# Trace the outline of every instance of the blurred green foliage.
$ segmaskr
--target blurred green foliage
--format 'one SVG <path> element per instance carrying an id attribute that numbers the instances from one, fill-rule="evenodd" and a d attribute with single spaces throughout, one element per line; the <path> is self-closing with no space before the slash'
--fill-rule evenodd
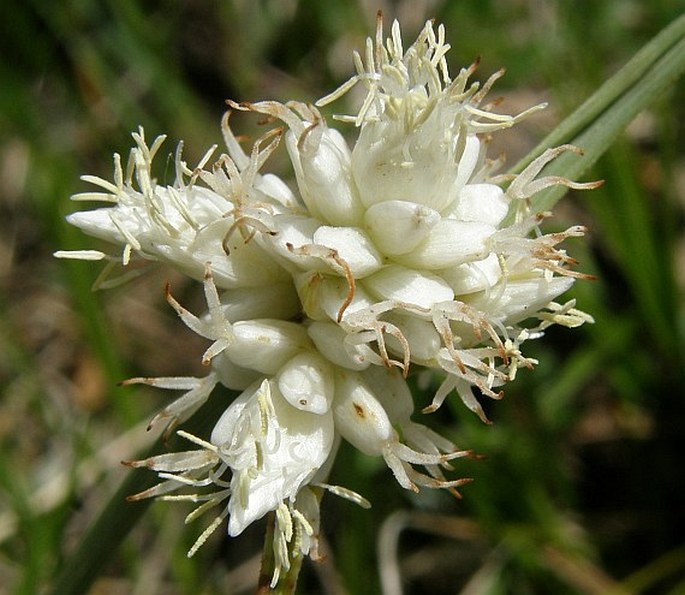
<path id="1" fill-rule="evenodd" d="M 187 357 L 190 333 L 162 305 L 163 273 L 124 291 L 90 292 L 97 271 L 83 263 L 54 262 L 54 249 L 85 247 L 87 241 L 63 222 L 69 195 L 83 189 L 77 177 L 84 172 L 110 177 L 110 154 L 129 150 L 129 132 L 144 124 L 148 138 L 161 133 L 184 140 L 189 163 L 220 139 L 218 124 L 226 99 L 316 99 L 344 81 L 353 69 L 350 54 L 373 30 L 377 6 L 364 1 L 274 0 L 244 1 L 10 0 L 0 24 L 0 444 L 0 582 L 8 593 L 37 593 L 76 562 L 67 560 L 125 476 L 114 457 L 131 458 L 151 443 L 139 426 L 163 399 L 153 392 L 114 388 L 129 375 L 181 375 L 199 369 Z M 685 593 L 685 478 L 680 457 L 685 450 L 684 316 L 685 86 L 682 82 L 660 95 L 598 164 L 590 177 L 607 181 L 601 190 L 564 198 L 555 225 L 581 220 L 590 230 L 587 240 L 569 242 L 569 250 L 597 280 L 577 282 L 574 291 L 579 307 L 593 314 L 597 324 L 574 331 L 552 329 L 530 354 L 541 361 L 534 374 L 522 371 L 502 402 L 486 404 L 493 425 L 484 425 L 455 400 L 430 418 L 460 445 L 484 455 L 484 460 L 458 462 L 456 474 L 475 477 L 458 502 L 441 493 L 403 494 L 384 466 L 343 448 L 332 481 L 363 493 L 374 505 L 370 513 L 328 496 L 323 503 L 323 526 L 331 552 L 322 566 L 304 565 L 301 593 L 379 593 L 379 535 L 402 530 L 398 551 L 406 593 Z M 428 17 L 444 23 L 453 49 L 448 58 L 453 70 L 481 56 L 481 78 L 504 65 L 509 70 L 495 92 L 527 105 L 549 98 L 553 112 L 510 137 L 512 163 L 683 10 L 677 0 L 604 0 L 596 1 L 381 1 L 387 25 L 399 15 L 409 41 Z M 234 541 L 216 534 L 191 562 L 183 555 L 203 527 L 182 528 L 183 510 L 155 503 L 120 548 L 100 548 L 97 561 L 85 558 L 97 593 L 210 593 L 248 590 L 257 573 L 249 553 L 258 554 L 261 526 Z M 117 529 L 125 535 L 138 512 L 122 507 Z M 232 122 L 247 134 L 254 122 Z"/>

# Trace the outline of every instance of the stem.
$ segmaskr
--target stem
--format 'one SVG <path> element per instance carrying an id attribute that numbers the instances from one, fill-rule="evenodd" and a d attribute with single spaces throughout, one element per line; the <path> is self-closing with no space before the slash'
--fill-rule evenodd
<path id="1" fill-rule="evenodd" d="M 272 592 L 270 584 L 275 568 L 275 558 L 273 550 L 273 540 L 275 521 L 275 512 L 270 512 L 267 517 L 267 523 L 263 548 L 261 564 L 256 595 L 265 595 Z"/>
<path id="2" fill-rule="evenodd" d="M 294 595 L 296 589 L 300 571 L 304 557 L 299 551 L 290 557 L 290 568 L 281 578 L 276 588 L 279 590 L 275 591 L 280 595 Z"/>
<path id="3" fill-rule="evenodd" d="M 276 561 L 275 559 L 273 543 L 275 526 L 275 511 L 268 514 L 264 544 L 262 552 L 262 558 L 257 590 L 255 595 L 292 595 L 295 593 L 298 579 L 304 557 L 301 552 L 292 550 L 295 540 L 291 542 L 289 550 L 290 563 L 290 567 L 287 572 L 281 574 L 276 586 L 271 587 L 271 581 L 274 574 Z"/>

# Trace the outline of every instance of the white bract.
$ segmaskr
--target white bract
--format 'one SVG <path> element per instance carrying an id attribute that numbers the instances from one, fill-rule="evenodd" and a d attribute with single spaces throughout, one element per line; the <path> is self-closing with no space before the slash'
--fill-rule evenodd
<path id="1" fill-rule="evenodd" d="M 531 196 L 552 184 L 591 189 L 595 183 L 579 184 L 560 177 L 538 177 L 544 166 L 571 146 L 548 150 L 516 177 L 493 177 L 494 163 L 486 159 L 481 137 L 512 126 L 544 106 L 536 106 L 514 116 L 495 114 L 482 102 L 500 72 L 481 85 L 468 82 L 475 65 L 450 77 L 445 57 L 448 50 L 443 27 L 427 23 L 416 41 L 404 51 L 398 23 L 384 43 L 380 19 L 376 39 L 369 40 L 363 58 L 355 53 L 356 76 L 313 106 L 298 102 L 229 103 L 234 110 L 259 113 L 284 123 L 256 140 L 249 152 L 244 152 L 225 117 L 221 124 L 227 151 L 210 164 L 215 147 L 194 168 L 188 167 L 177 149 L 175 182 L 167 186 L 156 183 L 151 165 L 164 137 L 147 146 L 141 128 L 126 169 L 115 155 L 114 183 L 90 176 L 84 177 L 102 190 L 74 196 L 75 200 L 105 200 L 107 207 L 71 214 L 67 220 L 87 233 L 120 246 L 120 256 L 93 250 L 57 253 L 63 257 L 109 261 L 99 285 L 108 286 L 133 275 L 135 261 L 161 261 L 202 282 L 209 310 L 200 317 L 188 311 L 167 292 L 167 299 L 187 326 L 212 342 L 201 358 L 210 369 L 207 378 L 137 378 L 129 380 L 184 392 L 154 418 L 169 420 L 168 433 L 203 405 L 217 383 L 243 393 L 226 407 L 207 442 L 185 434 L 201 448 L 132 463 L 158 471 L 163 483 L 135 497 L 159 496 L 203 502 L 194 515 L 227 500 L 219 517 L 198 540 L 198 546 L 227 515 L 230 536 L 269 512 L 276 512 L 274 547 L 277 563 L 275 582 L 295 555 L 316 554 L 321 487 L 365 505 L 362 497 L 325 482 L 341 437 L 366 455 L 382 457 L 402 486 L 413 491 L 424 485 L 455 490 L 465 479 L 447 480 L 450 460 L 470 454 L 411 418 L 416 408 L 405 378 L 419 366 L 440 372 L 443 381 L 426 411 L 435 411 L 453 391 L 486 422 L 479 397 L 501 398 L 501 387 L 514 377 L 518 368 L 535 364 L 521 352 L 525 340 L 540 337 L 551 323 L 575 326 L 591 319 L 568 304 L 554 303 L 580 275 L 568 269 L 574 263 L 558 245 L 568 237 L 582 235 L 582 227 L 545 235 L 538 226 L 547 215 L 530 211 Z M 358 83 L 367 93 L 356 115 L 336 117 L 358 129 L 358 139 L 350 146 L 339 131 L 330 127 L 318 109 L 336 99 Z M 282 137 L 292 164 L 297 191 L 262 169 Z M 169 493 L 190 487 L 198 493 L 172 497 Z M 124 275 L 110 277 L 118 266 Z M 219 490 L 202 493 L 211 484 Z"/>

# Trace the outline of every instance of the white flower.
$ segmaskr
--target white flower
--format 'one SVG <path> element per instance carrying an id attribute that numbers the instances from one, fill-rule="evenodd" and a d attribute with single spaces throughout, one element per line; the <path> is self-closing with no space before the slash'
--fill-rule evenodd
<path id="1" fill-rule="evenodd" d="M 199 539 L 191 554 L 227 515 L 230 536 L 269 512 L 276 512 L 274 584 L 296 555 L 316 554 L 319 487 L 366 505 L 359 495 L 325 483 L 341 437 L 366 455 L 382 457 L 402 487 L 417 491 L 421 485 L 453 491 L 468 480 L 445 478 L 451 460 L 471 454 L 411 418 L 416 408 L 405 378 L 418 365 L 442 373 L 443 381 L 425 412 L 435 411 L 452 391 L 486 423 L 479 396 L 498 398 L 519 367 L 532 368 L 536 362 L 522 354 L 523 343 L 540 336 L 551 323 L 573 327 L 592 319 L 575 309 L 572 301 L 560 306 L 554 301 L 581 275 L 570 270 L 574 262 L 558 245 L 569 237 L 583 235 L 581 226 L 546 235 L 538 228 L 547 214 L 530 211 L 531 196 L 550 185 L 592 189 L 597 183 L 578 184 L 561 177 L 538 177 L 544 166 L 571 146 L 548 150 L 516 177 L 494 176 L 497 162 L 487 161 L 481 136 L 510 127 L 545 106 L 535 106 L 515 116 L 496 114 L 482 103 L 501 71 L 482 84 L 468 82 L 476 67 L 463 68 L 453 80 L 447 72 L 445 30 L 427 23 L 417 39 L 405 52 L 397 22 L 385 44 L 380 19 L 376 39 L 368 41 L 364 59 L 355 53 L 356 76 L 313 106 L 298 102 L 229 103 L 234 110 L 264 114 L 285 124 L 261 136 L 247 155 L 230 129 L 228 114 L 221 123 L 228 152 L 208 167 L 214 148 L 191 170 L 176 152 L 176 181 L 170 186 L 159 186 L 152 175 L 152 161 L 163 137 L 147 146 L 141 129 L 125 173 L 116 155 L 114 183 L 88 176 L 83 178 L 106 191 L 76 195 L 75 200 L 105 200 L 109 206 L 68 216 L 70 222 L 90 234 L 123 247 L 121 257 L 97 251 L 59 252 L 57 256 L 110 261 L 107 272 L 120 260 L 126 280 L 132 258 L 163 262 L 203 282 L 208 311 L 203 317 L 190 313 L 167 292 L 167 300 L 190 329 L 212 342 L 201 359 L 211 369 L 205 378 L 137 378 L 128 380 L 185 392 L 153 418 L 169 420 L 167 433 L 201 407 L 217 384 L 243 392 L 219 418 L 209 441 L 187 436 L 201 448 L 131 463 L 156 470 L 163 482 L 134 498 L 157 496 L 203 502 L 194 514 L 228 500 L 219 516 Z M 359 129 L 354 145 L 328 125 L 318 108 L 336 99 L 358 83 L 368 92 L 356 115 L 337 117 Z M 298 192 L 273 175 L 260 173 L 282 137 L 291 162 Z M 216 492 L 169 496 L 175 490 L 213 486 Z"/>
<path id="2" fill-rule="evenodd" d="M 258 142 L 249 161 L 234 141 L 226 118 L 223 123 L 228 146 L 233 149 L 232 158 L 225 156 L 210 173 L 201 171 L 216 148 L 210 149 L 194 170 L 190 170 L 182 159 L 180 144 L 176 154 L 176 183 L 172 186 L 159 186 L 151 175 L 152 162 L 165 137 L 157 137 L 150 148 L 146 145 L 143 131 L 133 135 L 136 145 L 131 151 L 125 179 L 120 157 L 115 154 L 114 183 L 92 176 L 84 176 L 85 180 L 100 186 L 106 193 L 86 193 L 74 195 L 73 200 L 104 200 L 114 206 L 69 215 L 66 220 L 89 234 L 123 246 L 122 265 L 128 265 L 132 255 L 148 260 L 167 262 L 193 278 L 202 279 L 206 265 L 210 261 L 217 286 L 228 288 L 268 286 L 276 280 L 289 280 L 288 274 L 255 242 L 246 242 L 234 233 L 239 227 L 240 218 L 251 202 L 287 200 L 280 185 L 264 183 L 264 177 L 256 173 L 259 166 L 273 151 L 278 143 L 278 136 L 263 149 Z M 89 251 L 89 259 L 106 259 L 106 254 Z M 60 252 L 61 256 L 81 257 L 81 253 Z M 198 178 L 207 183 L 209 188 L 197 184 Z M 242 163 L 240 172 L 236 163 Z"/>
<path id="3" fill-rule="evenodd" d="M 290 405 L 269 381 L 265 380 L 256 386 L 246 391 L 228 407 L 213 429 L 210 442 L 218 447 L 219 458 L 232 470 L 231 489 L 232 496 L 229 502 L 229 535 L 234 536 L 240 533 L 252 522 L 277 507 L 284 501 L 295 499 L 301 487 L 307 484 L 327 459 L 333 443 L 333 418 L 330 412 L 316 415 Z"/>

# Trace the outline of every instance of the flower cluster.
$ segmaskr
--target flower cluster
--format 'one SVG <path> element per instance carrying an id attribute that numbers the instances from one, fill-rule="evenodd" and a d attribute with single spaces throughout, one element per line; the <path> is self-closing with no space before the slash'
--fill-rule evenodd
<path id="1" fill-rule="evenodd" d="M 574 262 L 558 245 L 568 237 L 582 235 L 581 226 L 546 235 L 538 227 L 547 214 L 530 211 L 530 197 L 550 185 L 594 188 L 557 177 L 539 177 L 543 167 L 570 145 L 546 151 L 517 176 L 495 176 L 498 163 L 484 158 L 489 134 L 510 127 L 544 106 L 536 106 L 516 116 L 496 114 L 483 101 L 500 72 L 481 85 L 468 82 L 475 65 L 450 78 L 445 58 L 448 48 L 443 27 L 427 23 L 416 41 L 404 51 L 398 23 L 384 42 L 380 18 L 376 38 L 368 40 L 364 57 L 354 54 L 357 75 L 314 106 L 298 102 L 229 103 L 233 111 L 258 112 L 281 125 L 267 131 L 246 153 L 230 129 L 228 113 L 221 124 L 227 151 L 212 162 L 214 146 L 194 169 L 186 165 L 179 145 L 175 158 L 176 179 L 172 185 L 159 185 L 152 175 L 152 162 L 164 138 L 147 145 L 141 128 L 125 170 L 117 154 L 113 182 L 86 176 L 102 190 L 76 195 L 73 199 L 107 201 L 111 206 L 71 214 L 67 220 L 85 232 L 124 247 L 118 256 L 96 251 L 59 252 L 59 256 L 108 261 L 106 286 L 126 279 L 136 270 L 133 260 L 164 262 L 203 283 L 208 311 L 196 317 L 167 293 L 167 300 L 190 329 L 212 342 L 202 357 L 210 372 L 203 378 L 136 378 L 129 380 L 183 392 L 156 416 L 171 431 L 203 405 L 217 384 L 242 392 L 219 418 L 208 441 L 180 432 L 199 448 L 129 463 L 157 471 L 162 482 L 133 498 L 155 496 L 201 503 L 190 519 L 216 504 L 224 507 L 190 553 L 228 516 L 228 531 L 233 537 L 270 511 L 276 511 L 274 583 L 296 555 L 317 555 L 318 503 L 324 489 L 366 505 L 362 496 L 325 482 L 341 438 L 367 455 L 382 457 L 402 487 L 416 491 L 421 485 L 455 491 L 466 479 L 447 480 L 451 460 L 470 454 L 411 418 L 416 408 L 405 379 L 411 368 L 437 370 L 444 379 L 425 412 L 436 410 L 453 391 L 484 421 L 488 421 L 476 396 L 501 398 L 501 388 L 521 368 L 537 363 L 522 354 L 522 345 L 555 323 L 573 327 L 590 319 L 572 304 L 554 302 L 580 275 L 568 268 Z M 357 115 L 336 117 L 355 126 L 360 133 L 352 149 L 338 130 L 330 128 L 318 109 L 359 84 L 367 91 Z M 280 143 L 285 144 L 295 174 L 296 192 L 275 175 L 261 172 L 266 161 Z M 113 280 L 110 273 L 123 266 L 123 275 Z"/>

